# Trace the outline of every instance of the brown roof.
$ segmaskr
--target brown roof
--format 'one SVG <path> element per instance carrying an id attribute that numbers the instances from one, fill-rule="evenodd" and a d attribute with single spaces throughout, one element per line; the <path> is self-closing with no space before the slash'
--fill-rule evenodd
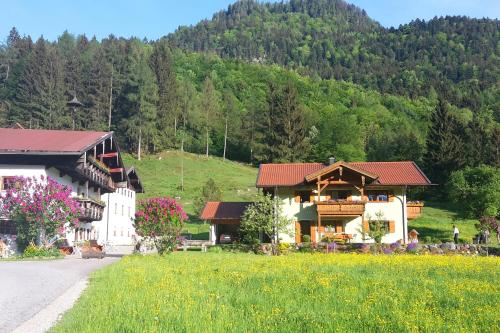
<path id="1" fill-rule="evenodd" d="M 249 202 L 207 202 L 200 216 L 202 220 L 228 219 L 240 219 L 248 206 L 253 203 Z"/>
<path id="2" fill-rule="evenodd" d="M 431 185 L 430 181 L 415 163 L 411 161 L 402 161 L 400 162 L 350 162 L 344 164 L 363 170 L 368 173 L 373 174 L 378 176 L 377 181 L 379 185 Z M 259 172 L 256 184 L 257 187 L 288 186 L 294 186 L 304 184 L 308 175 L 313 174 L 329 166 L 322 163 L 284 163 L 282 164 L 261 164 L 259 168 Z"/>
<path id="3" fill-rule="evenodd" d="M 51 153 L 66 154 L 80 154 L 91 147 L 99 143 L 113 134 L 110 132 L 80 131 L 58 130 L 39 130 L 4 128 L 0 128 L 0 153 L 9 153 L 13 154 L 17 153 L 30 154 L 47 154 Z"/>

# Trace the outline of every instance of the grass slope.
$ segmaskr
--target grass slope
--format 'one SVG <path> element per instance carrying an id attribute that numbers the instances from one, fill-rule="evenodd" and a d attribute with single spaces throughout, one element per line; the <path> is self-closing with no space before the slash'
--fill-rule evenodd
<path id="1" fill-rule="evenodd" d="M 74 307 L 51 332 L 335 332 L 495 332 L 500 326 L 500 287 L 499 280 L 500 262 L 496 257 L 429 256 L 402 255 L 398 256 L 342 254 L 297 254 L 275 257 L 260 256 L 249 254 L 178 252 L 164 257 L 152 256 L 130 256 L 93 274 L 88 288 Z"/>
<path id="2" fill-rule="evenodd" d="M 471 243 L 473 238 L 478 232 L 474 225 L 478 223 L 478 220 L 468 219 L 463 219 L 449 207 L 437 203 L 429 202 L 424 207 L 423 213 L 421 217 L 412 221 L 409 221 L 409 229 L 416 229 L 420 235 L 419 237 L 422 242 L 426 236 L 432 237 L 432 242 L 439 243 L 443 240 L 453 240 L 453 231 L 452 227 L 454 223 L 459 228 L 460 234 L 459 238 L 467 243 Z M 496 246 L 496 240 L 491 240 L 490 245 Z"/>
<path id="3" fill-rule="evenodd" d="M 196 215 L 193 205 L 194 199 L 200 195 L 202 187 L 209 178 L 213 179 L 222 190 L 223 200 L 230 201 L 250 201 L 257 193 L 255 186 L 257 174 L 257 169 L 251 166 L 211 156 L 207 158 L 203 155 L 187 153 L 182 154 L 178 151 L 170 151 L 159 154 L 146 156 L 140 161 L 128 154 L 124 154 L 124 163 L 128 166 L 135 166 L 144 185 L 146 193 L 138 196 L 139 199 L 148 197 L 169 196 L 178 199 L 190 217 L 190 222 L 186 224 L 186 231 L 192 233 L 194 238 L 208 239 L 208 226 L 201 223 Z M 184 159 L 184 191 L 180 189 L 181 179 L 181 159 Z"/>

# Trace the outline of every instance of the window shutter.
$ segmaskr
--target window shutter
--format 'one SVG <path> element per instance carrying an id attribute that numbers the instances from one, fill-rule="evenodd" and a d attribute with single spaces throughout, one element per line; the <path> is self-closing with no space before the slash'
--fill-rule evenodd
<path id="1" fill-rule="evenodd" d="M 395 221 L 389 221 L 389 233 L 394 233 L 395 231 Z"/>
<path id="2" fill-rule="evenodd" d="M 388 198 L 389 202 L 393 202 L 395 199 L 394 193 L 393 192 L 389 192 L 388 194 Z"/>
<path id="3" fill-rule="evenodd" d="M 300 243 L 301 241 L 301 233 L 300 235 L 301 229 L 300 223 L 299 221 L 295 221 L 295 241 L 296 243 Z"/>
<path id="4" fill-rule="evenodd" d="M 296 203 L 300 203 L 300 196 L 298 192 L 295 192 L 295 201 Z"/>
<path id="5" fill-rule="evenodd" d="M 337 223 L 336 226 L 336 231 L 337 233 L 341 233 L 344 231 L 342 230 L 343 228 L 342 222 L 339 223 Z"/>
<path id="6" fill-rule="evenodd" d="M 368 220 L 364 220 L 363 223 L 363 230 L 364 232 L 368 232 L 369 230 L 369 222 Z"/>

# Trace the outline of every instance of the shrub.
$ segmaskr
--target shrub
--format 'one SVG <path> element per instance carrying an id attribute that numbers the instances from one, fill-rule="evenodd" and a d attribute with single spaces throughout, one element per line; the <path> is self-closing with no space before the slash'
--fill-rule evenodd
<path id="1" fill-rule="evenodd" d="M 424 243 L 431 244 L 432 242 L 432 237 L 430 236 L 427 236 L 423 237 L 423 239 Z"/>
<path id="2" fill-rule="evenodd" d="M 306 243 L 310 243 L 311 241 L 311 236 L 309 235 L 303 235 L 302 238 L 303 242 Z"/>
<path id="3" fill-rule="evenodd" d="M 153 241 L 157 250 L 160 255 L 173 251 L 179 242 L 180 238 L 180 234 L 184 223 L 188 217 L 182 208 L 174 199 L 168 198 L 151 198 L 139 202 L 139 210 L 135 213 L 134 226 L 138 234 Z"/>
<path id="4" fill-rule="evenodd" d="M 48 246 L 48 240 L 56 235 L 62 235 L 65 231 L 65 227 L 77 226 L 80 209 L 79 203 L 72 196 L 71 189 L 62 185 L 52 178 L 40 176 L 41 177 L 17 177 L 12 180 L 13 184 L 3 195 L 0 195 L 0 215 L 8 215 L 12 220 L 17 221 L 17 242 L 21 249 L 25 247 L 31 242 L 36 240 L 38 245 Z"/>
<path id="5" fill-rule="evenodd" d="M 219 246 L 212 246 L 208 248 L 207 252 L 214 253 L 222 253 L 223 251 L 223 249 Z"/>
<path id="6" fill-rule="evenodd" d="M 265 195 L 260 197 L 258 201 L 247 207 L 243 215 L 240 228 L 244 235 L 246 235 L 245 240 L 249 237 L 254 238 L 261 233 L 267 236 L 271 240 L 272 254 L 278 254 L 277 245 L 276 241 L 279 234 L 284 233 L 291 235 L 292 233 L 289 227 L 291 221 L 282 213 L 283 207 L 276 197 L 275 199 L 269 195 Z"/>
<path id="7" fill-rule="evenodd" d="M 478 218 L 481 216 L 498 216 L 500 213 L 500 169 L 485 165 L 477 167 L 469 167 L 452 173 L 448 185 L 448 193 L 451 200 L 456 203 L 459 208 L 462 212 L 464 216 L 471 218 Z"/>
<path id="8" fill-rule="evenodd" d="M 26 258 L 45 257 L 62 257 L 62 255 L 58 249 L 54 247 L 47 248 L 47 247 L 40 246 L 36 246 L 32 241 L 25 249 L 23 253 L 22 257 Z"/>

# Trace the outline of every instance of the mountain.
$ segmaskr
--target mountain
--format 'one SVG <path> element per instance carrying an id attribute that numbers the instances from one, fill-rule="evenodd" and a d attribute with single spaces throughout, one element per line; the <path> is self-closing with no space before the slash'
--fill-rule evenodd
<path id="1" fill-rule="evenodd" d="M 240 59 L 270 64 L 274 63 L 295 69 L 304 74 L 349 81 L 383 92 L 389 92 L 413 97 L 429 95 L 431 90 L 449 88 L 448 97 L 451 102 L 460 106 L 471 106 L 466 96 L 470 91 L 495 89 L 500 75 L 500 55 L 499 42 L 500 20 L 472 19 L 465 17 L 437 17 L 427 22 L 419 19 L 399 27 L 387 29 L 368 17 L 366 12 L 341 0 L 292 0 L 288 2 L 264 3 L 253 0 L 241 0 L 214 15 L 211 20 L 205 20 L 191 27 L 182 27 L 166 37 L 173 46 L 196 52 L 214 52 L 223 58 Z"/>
<path id="2" fill-rule="evenodd" d="M 122 149 L 131 152 L 156 153 L 166 150 L 183 148 L 186 152 L 220 156 L 257 165 L 262 162 L 325 161 L 330 155 L 345 160 L 413 160 L 421 164 L 431 148 L 439 159 L 439 143 L 428 144 L 430 130 L 436 138 L 457 140 L 458 156 L 450 156 L 465 166 L 485 164 L 500 166 L 500 113 L 498 20 L 452 17 L 436 18 L 428 22 L 418 20 L 396 28 L 386 29 L 368 17 L 363 10 L 339 0 L 294 1 L 269 4 L 247 0 L 239 2 L 192 27 L 185 27 L 157 41 L 119 38 L 112 35 L 100 41 L 63 32 L 56 42 L 50 42 L 42 38 L 35 41 L 12 28 L 5 44 L 0 44 L 0 126 L 10 126 L 17 122 L 28 128 L 71 128 L 73 122 L 66 104 L 75 94 L 84 105 L 74 112 L 76 130 L 116 130 Z M 439 105 L 444 117 L 431 117 Z M 427 171 L 436 166 L 427 162 Z"/>

